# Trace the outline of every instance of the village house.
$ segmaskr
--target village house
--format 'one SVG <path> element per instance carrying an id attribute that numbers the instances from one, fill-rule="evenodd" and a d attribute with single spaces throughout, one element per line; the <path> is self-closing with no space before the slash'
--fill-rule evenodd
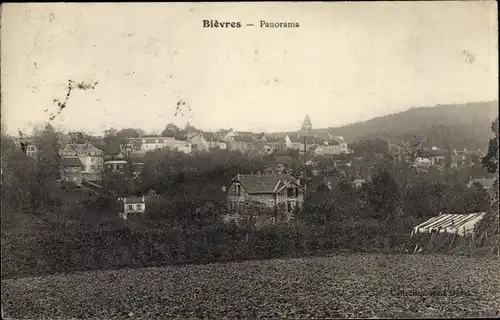
<path id="1" fill-rule="evenodd" d="M 229 212 L 233 214 L 243 214 L 247 208 L 253 204 L 258 204 L 271 209 L 277 212 L 279 208 L 283 208 L 284 213 L 292 213 L 294 209 L 302 206 L 304 199 L 304 189 L 300 184 L 300 180 L 289 174 L 274 174 L 266 175 L 238 174 L 232 181 L 227 190 L 227 201 Z"/>
<path id="2" fill-rule="evenodd" d="M 289 136 L 282 137 L 278 136 L 266 136 L 265 138 L 264 136 L 266 146 L 267 146 L 273 151 L 281 151 L 287 149 L 287 137 L 289 141 Z"/>
<path id="3" fill-rule="evenodd" d="M 122 218 L 126 220 L 127 219 L 129 214 L 142 214 L 144 213 L 146 209 L 145 198 L 144 196 L 130 196 L 128 197 L 119 197 L 118 200 L 120 204 L 120 209 L 121 207 L 122 211 L 118 213 Z M 122 207 L 121 205 L 122 203 L 123 205 Z"/>
<path id="4" fill-rule="evenodd" d="M 270 160 L 266 161 L 266 166 L 265 173 L 268 174 L 285 174 L 289 168 L 293 163 L 293 159 L 291 157 L 287 156 L 275 156 Z"/>
<path id="5" fill-rule="evenodd" d="M 69 186 L 73 185 L 78 188 L 82 187 L 82 171 L 84 170 L 84 166 L 78 157 L 74 157 L 70 158 L 62 158 L 61 177 L 65 185 Z"/>
<path id="6" fill-rule="evenodd" d="M 187 141 L 190 142 L 192 147 L 193 151 L 209 151 L 209 145 L 204 136 L 201 132 L 196 132 L 192 133 L 187 133 Z"/>
<path id="7" fill-rule="evenodd" d="M 446 152 L 436 147 L 432 147 L 431 149 L 424 149 L 421 156 L 416 158 L 414 165 L 415 167 L 426 168 L 433 166 L 440 168 L 444 168 L 446 160 Z"/>
<path id="8" fill-rule="evenodd" d="M 117 172 L 121 171 L 124 167 L 128 165 L 128 162 L 124 160 L 109 160 L 104 163 L 104 168 L 108 171 L 113 172 Z"/>
<path id="9" fill-rule="evenodd" d="M 121 146 L 122 152 L 126 154 L 139 153 L 145 153 L 156 150 L 163 149 L 168 149 L 185 153 L 191 153 L 191 143 L 185 139 L 181 139 L 178 137 L 167 137 L 147 136 L 137 138 L 130 138 L 124 139 L 125 141 Z"/>
<path id="10" fill-rule="evenodd" d="M 134 152 L 142 152 L 142 147 L 141 140 L 138 138 L 123 138 L 121 143 L 120 144 L 120 152 L 126 155 L 131 153 Z"/>
<path id="11" fill-rule="evenodd" d="M 350 151 L 347 144 L 342 142 L 343 143 L 339 143 L 335 140 L 332 140 L 328 141 L 322 141 L 324 142 L 318 144 L 316 149 L 315 150 L 314 155 L 318 156 L 325 155 L 329 155 L 348 154 L 351 152 Z"/>
<path id="12" fill-rule="evenodd" d="M 223 140 L 220 136 L 219 132 L 216 133 L 212 132 L 204 132 L 203 135 L 207 143 L 209 150 L 219 149 L 222 150 L 226 150 L 227 148 L 227 142 Z"/>
<path id="13" fill-rule="evenodd" d="M 253 136 L 249 135 L 242 135 L 238 134 L 230 139 L 227 143 L 228 147 L 228 150 L 233 151 L 239 151 L 243 153 L 246 153 L 254 149 L 253 145 L 252 144 L 256 142 Z"/>
<path id="14" fill-rule="evenodd" d="M 81 162 L 84 168 L 82 172 L 82 176 L 83 180 L 92 181 L 102 180 L 103 166 L 103 151 L 88 143 L 84 144 L 67 144 L 64 148 L 60 153 L 62 158 L 78 158 Z"/>

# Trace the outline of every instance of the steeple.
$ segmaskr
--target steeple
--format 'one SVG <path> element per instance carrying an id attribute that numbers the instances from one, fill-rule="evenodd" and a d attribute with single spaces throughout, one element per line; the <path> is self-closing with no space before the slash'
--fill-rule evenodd
<path id="1" fill-rule="evenodd" d="M 313 130 L 311 121 L 309 115 L 306 115 L 306 116 L 303 122 L 301 129 L 301 131 L 311 131 Z"/>

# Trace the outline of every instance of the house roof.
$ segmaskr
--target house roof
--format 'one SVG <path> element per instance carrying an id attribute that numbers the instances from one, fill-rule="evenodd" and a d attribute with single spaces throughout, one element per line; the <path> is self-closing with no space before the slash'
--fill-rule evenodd
<path id="1" fill-rule="evenodd" d="M 433 231 L 442 230 L 446 232 L 453 233 L 458 233 L 463 236 L 464 235 L 473 232 L 475 224 L 481 220 L 484 216 L 486 212 L 477 212 L 479 213 L 463 214 L 441 214 L 430 219 L 414 227 L 412 234 L 413 233 L 429 233 Z"/>
<path id="2" fill-rule="evenodd" d="M 234 141 L 243 142 L 251 143 L 256 141 L 253 136 L 243 135 L 238 135 L 234 137 Z"/>
<path id="3" fill-rule="evenodd" d="M 327 131 L 323 130 L 315 130 L 317 131 L 313 131 L 313 134 L 316 138 L 326 140 L 334 140 L 334 139 L 331 134 Z"/>
<path id="4" fill-rule="evenodd" d="M 284 143 L 285 141 L 286 136 L 268 136 L 266 135 L 265 137 L 267 142 L 269 143 L 276 142 Z"/>
<path id="5" fill-rule="evenodd" d="M 232 181 L 239 181 L 246 191 L 251 194 L 260 193 L 274 193 L 282 187 L 289 181 L 293 181 L 295 184 L 296 178 L 289 174 L 280 174 L 260 175 L 242 174 L 238 174 Z"/>
<path id="6" fill-rule="evenodd" d="M 128 196 L 130 197 L 125 197 L 125 202 L 126 204 L 135 203 L 143 203 L 143 197 L 141 196 Z"/>
<path id="7" fill-rule="evenodd" d="M 83 167 L 83 165 L 78 157 L 70 157 L 68 158 L 62 158 L 62 163 L 64 167 Z"/>
<path id="8" fill-rule="evenodd" d="M 289 136 L 291 142 L 298 143 L 304 143 L 304 136 L 299 135 L 301 134 L 297 134 L 295 135 Z M 312 136 L 307 136 L 306 139 L 307 143 L 310 144 L 317 144 L 322 141 L 319 140 Z"/>
<path id="9" fill-rule="evenodd" d="M 255 137 L 255 139 L 260 140 L 262 140 L 265 136 L 267 139 L 266 133 L 262 132 L 263 133 L 258 133 L 254 135 Z"/>
<path id="10" fill-rule="evenodd" d="M 127 164 L 128 162 L 124 160 L 110 160 L 108 161 L 107 161 L 103 164 Z"/>
<path id="11" fill-rule="evenodd" d="M 64 147 L 63 152 L 74 152 L 80 154 L 86 152 L 97 153 L 102 155 L 103 151 L 97 148 L 92 144 L 88 143 L 84 143 L 86 144 L 68 144 Z"/>
<path id="12" fill-rule="evenodd" d="M 199 132 L 188 132 L 186 136 L 189 141 L 191 139 L 198 135 L 202 136 L 201 135 L 201 133 Z"/>
<path id="13" fill-rule="evenodd" d="M 217 137 L 217 135 L 213 132 L 204 132 L 203 134 L 206 140 L 209 141 L 217 141 L 219 137 Z"/>

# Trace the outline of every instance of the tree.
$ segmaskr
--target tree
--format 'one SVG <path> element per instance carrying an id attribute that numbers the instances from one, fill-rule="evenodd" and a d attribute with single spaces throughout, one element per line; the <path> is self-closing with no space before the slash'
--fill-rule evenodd
<path id="1" fill-rule="evenodd" d="M 116 136 L 120 138 L 136 138 L 140 137 L 143 132 L 143 131 L 139 129 L 128 128 L 120 130 L 116 134 Z"/>
<path id="2" fill-rule="evenodd" d="M 488 152 L 486 156 L 482 158 L 482 163 L 489 173 L 496 173 L 498 170 L 498 161 L 499 157 L 498 153 L 499 129 L 499 122 L 498 117 L 492 122 L 491 129 L 494 134 L 494 138 L 490 138 L 488 148 Z"/>
<path id="3" fill-rule="evenodd" d="M 500 219 L 498 202 L 499 196 L 498 161 L 498 149 L 499 127 L 498 116 L 492 123 L 491 129 L 494 133 L 494 137 L 490 138 L 487 155 L 482 160 L 482 162 L 487 171 L 495 174 L 495 180 L 492 189 L 495 191 L 490 200 L 490 205 L 484 218 L 476 225 L 476 232 L 486 237 L 486 243 L 491 245 L 491 238 L 496 241 L 493 246 L 496 247 L 497 254 L 499 254 L 500 247 L 499 240 L 499 231 L 500 227 L 499 223 Z"/>
<path id="4" fill-rule="evenodd" d="M 381 170 L 373 177 L 371 185 L 368 191 L 368 198 L 372 210 L 371 215 L 377 219 L 390 220 L 396 218 L 400 213 L 402 206 L 402 201 L 400 189 L 390 173 L 386 170 Z"/>
<path id="5" fill-rule="evenodd" d="M 82 132 L 69 132 L 70 139 L 70 143 L 75 144 L 81 144 L 88 143 L 91 139 L 90 135 L 87 134 Z"/>
<path id="6" fill-rule="evenodd" d="M 111 128 L 104 131 L 105 136 L 104 137 L 104 141 L 106 145 L 106 152 L 107 154 L 116 155 L 120 153 L 120 147 L 121 141 L 120 137 L 117 136 L 118 131 L 113 128 Z"/>

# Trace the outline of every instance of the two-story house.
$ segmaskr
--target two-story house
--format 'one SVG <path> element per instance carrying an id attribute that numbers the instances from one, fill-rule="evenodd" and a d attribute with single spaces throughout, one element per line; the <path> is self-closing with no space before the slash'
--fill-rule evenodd
<path id="1" fill-rule="evenodd" d="M 194 132 L 190 133 L 187 133 L 187 139 L 191 144 L 193 150 L 196 151 L 209 151 L 209 145 L 204 136 L 201 132 Z"/>
<path id="2" fill-rule="evenodd" d="M 82 187 L 82 172 L 85 168 L 78 157 L 73 157 L 71 158 L 62 158 L 61 177 L 65 184 L 69 186 L 73 185 L 78 188 Z"/>
<path id="3" fill-rule="evenodd" d="M 289 174 L 274 174 L 264 175 L 238 174 L 232 181 L 227 190 L 227 204 L 230 213 L 237 214 L 241 214 L 245 212 L 247 208 L 253 204 L 258 204 L 271 209 L 275 209 L 277 213 L 279 208 L 283 208 L 284 213 L 292 213 L 295 208 L 302 206 L 304 199 L 304 189 L 300 184 L 300 180 Z"/>
<path id="4" fill-rule="evenodd" d="M 349 149 L 347 143 L 341 142 L 343 143 L 339 143 L 335 140 L 332 140 L 328 141 L 323 141 L 319 143 L 316 149 L 314 154 L 317 156 L 324 155 L 330 155 L 347 154 L 349 153 Z"/>
<path id="5" fill-rule="evenodd" d="M 287 140 L 288 136 L 283 137 L 281 136 L 266 136 L 265 139 L 266 146 L 267 146 L 273 151 L 278 151 L 285 150 L 287 147 Z"/>
<path id="6" fill-rule="evenodd" d="M 15 142 L 16 147 L 20 148 L 23 152 L 30 157 L 35 158 L 37 157 L 38 151 L 37 145 L 36 145 L 34 140 L 32 138 L 28 137 L 29 138 L 18 138 L 14 139 L 14 144 Z"/>
<path id="7" fill-rule="evenodd" d="M 92 181 L 102 180 L 103 168 L 103 151 L 88 143 L 83 144 L 67 144 L 64 148 L 60 153 L 62 158 L 78 158 L 81 162 L 84 168 L 82 172 L 82 176 L 83 180 Z"/>
<path id="8" fill-rule="evenodd" d="M 127 219 L 129 214 L 142 214 L 145 212 L 146 206 L 145 201 L 145 197 L 143 196 L 129 196 L 127 197 L 120 197 L 119 196 L 118 201 L 120 205 L 121 212 L 119 212 L 119 216 L 126 220 Z"/>

